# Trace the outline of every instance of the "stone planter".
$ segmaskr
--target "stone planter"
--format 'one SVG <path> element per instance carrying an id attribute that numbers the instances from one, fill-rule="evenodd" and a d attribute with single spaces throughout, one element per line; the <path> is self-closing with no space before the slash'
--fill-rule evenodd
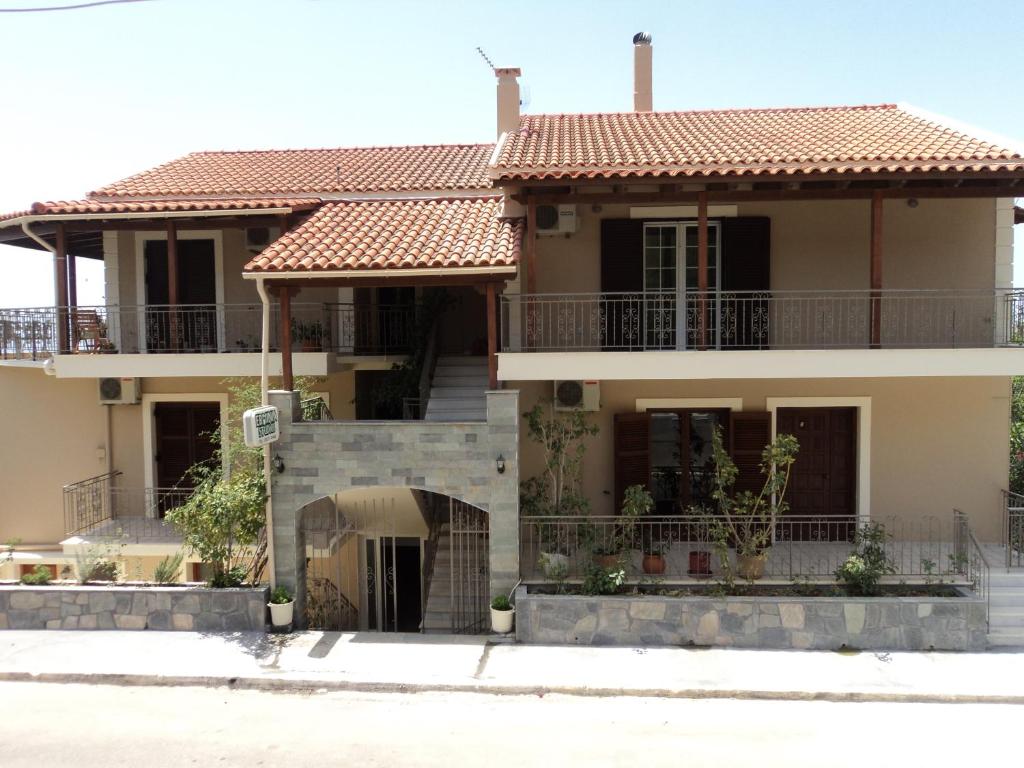
<path id="1" fill-rule="evenodd" d="M 630 595 L 603 597 L 535 594 L 522 585 L 516 590 L 516 635 L 518 642 L 538 644 L 712 646 L 783 649 L 944 650 L 983 650 L 987 644 L 986 602 L 967 591 L 960 597 L 734 597 Z"/>
<path id="2" fill-rule="evenodd" d="M 136 586 L 132 585 L 88 586 L 55 585 L 43 587 L 0 585 L 0 629 L 146 630 L 245 631 L 265 631 L 268 589 L 264 587 L 248 587 L 229 589 L 214 589 L 203 586 Z"/>

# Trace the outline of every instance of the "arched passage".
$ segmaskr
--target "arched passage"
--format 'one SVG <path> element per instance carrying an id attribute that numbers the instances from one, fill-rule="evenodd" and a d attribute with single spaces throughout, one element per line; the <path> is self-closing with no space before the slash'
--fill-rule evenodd
<path id="1" fill-rule="evenodd" d="M 470 633 L 487 631 L 489 588 L 488 512 L 459 499 L 421 489 L 400 487 L 348 489 L 310 502 L 300 510 L 299 545 L 303 553 L 304 577 L 297 586 L 302 622 L 309 630 Z"/>

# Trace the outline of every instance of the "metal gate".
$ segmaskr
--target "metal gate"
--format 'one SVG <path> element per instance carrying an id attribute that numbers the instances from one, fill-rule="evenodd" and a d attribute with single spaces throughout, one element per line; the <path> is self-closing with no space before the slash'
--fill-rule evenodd
<path id="1" fill-rule="evenodd" d="M 489 628 L 489 553 L 488 514 L 484 510 L 454 499 L 450 499 L 450 584 L 451 632 L 470 634 L 487 632 Z"/>

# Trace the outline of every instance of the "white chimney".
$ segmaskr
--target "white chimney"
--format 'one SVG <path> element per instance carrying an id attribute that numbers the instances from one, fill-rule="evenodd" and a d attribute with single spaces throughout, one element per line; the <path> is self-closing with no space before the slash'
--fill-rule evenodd
<path id="1" fill-rule="evenodd" d="M 495 67 L 494 72 L 497 79 L 497 137 L 500 138 L 503 133 L 518 131 L 520 117 L 520 91 L 518 79 L 522 71 L 518 68 L 501 68 Z"/>
<path id="2" fill-rule="evenodd" d="M 649 33 L 640 32 L 633 36 L 634 52 L 634 112 L 649 112 L 653 110 L 652 78 L 652 65 L 653 51 L 651 43 L 651 37 Z"/>

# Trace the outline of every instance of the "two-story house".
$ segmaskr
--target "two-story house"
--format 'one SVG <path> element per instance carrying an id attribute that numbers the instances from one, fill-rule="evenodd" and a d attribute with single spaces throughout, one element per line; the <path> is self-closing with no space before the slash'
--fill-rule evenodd
<path id="1" fill-rule="evenodd" d="M 778 433 L 794 434 L 801 443 L 779 539 L 803 544 L 803 554 L 769 565 L 772 577 L 828 577 L 859 523 L 882 520 L 901 542 L 901 574 L 926 577 L 932 550 L 912 545 L 956 538 L 951 511 L 961 510 L 982 542 L 1004 545 L 1011 376 L 1024 374 L 1022 299 L 1012 288 L 1014 198 L 1024 186 L 1024 156 L 998 140 L 909 107 L 891 105 L 653 112 L 651 41 L 636 37 L 634 111 L 625 113 L 521 115 L 517 69 L 497 69 L 497 143 L 481 145 L 194 154 L 97 190 L 82 201 L 40 204 L 0 221 L 0 241 L 54 253 L 56 306 L 0 312 L 0 384 L 15 440 L 5 444 L 0 535 L 30 542 L 24 556 L 59 563 L 70 537 L 114 525 L 135 538 L 126 553 L 144 559 L 167 549 L 161 510 L 188 487 L 182 471 L 210 448 L 201 436 L 226 413 L 225 377 L 263 375 L 282 388 L 270 396 L 284 416 L 271 497 L 274 578 L 308 597 L 330 581 L 346 617 L 315 615 L 314 625 L 390 629 L 479 627 L 488 596 L 546 577 L 536 555 L 551 521 L 519 519 L 518 482 L 542 471 L 538 446 L 527 438 L 520 415 L 541 401 L 566 410 L 583 408 L 600 431 L 587 442 L 582 486 L 593 522 L 617 515 L 626 486 L 641 484 L 653 494 L 658 524 L 709 507 L 710 442 L 719 427 L 748 487 L 756 484 L 760 450 Z M 102 307 L 76 306 L 75 258 L 104 259 L 107 299 Z M 667 579 L 695 578 L 686 555 L 708 548 L 677 525 Z M 293 383 L 295 375 L 313 376 L 330 412 L 304 413 Z M 402 359 L 412 365 L 416 392 L 394 386 Z M 104 400 L 104 385 L 123 393 Z"/>

